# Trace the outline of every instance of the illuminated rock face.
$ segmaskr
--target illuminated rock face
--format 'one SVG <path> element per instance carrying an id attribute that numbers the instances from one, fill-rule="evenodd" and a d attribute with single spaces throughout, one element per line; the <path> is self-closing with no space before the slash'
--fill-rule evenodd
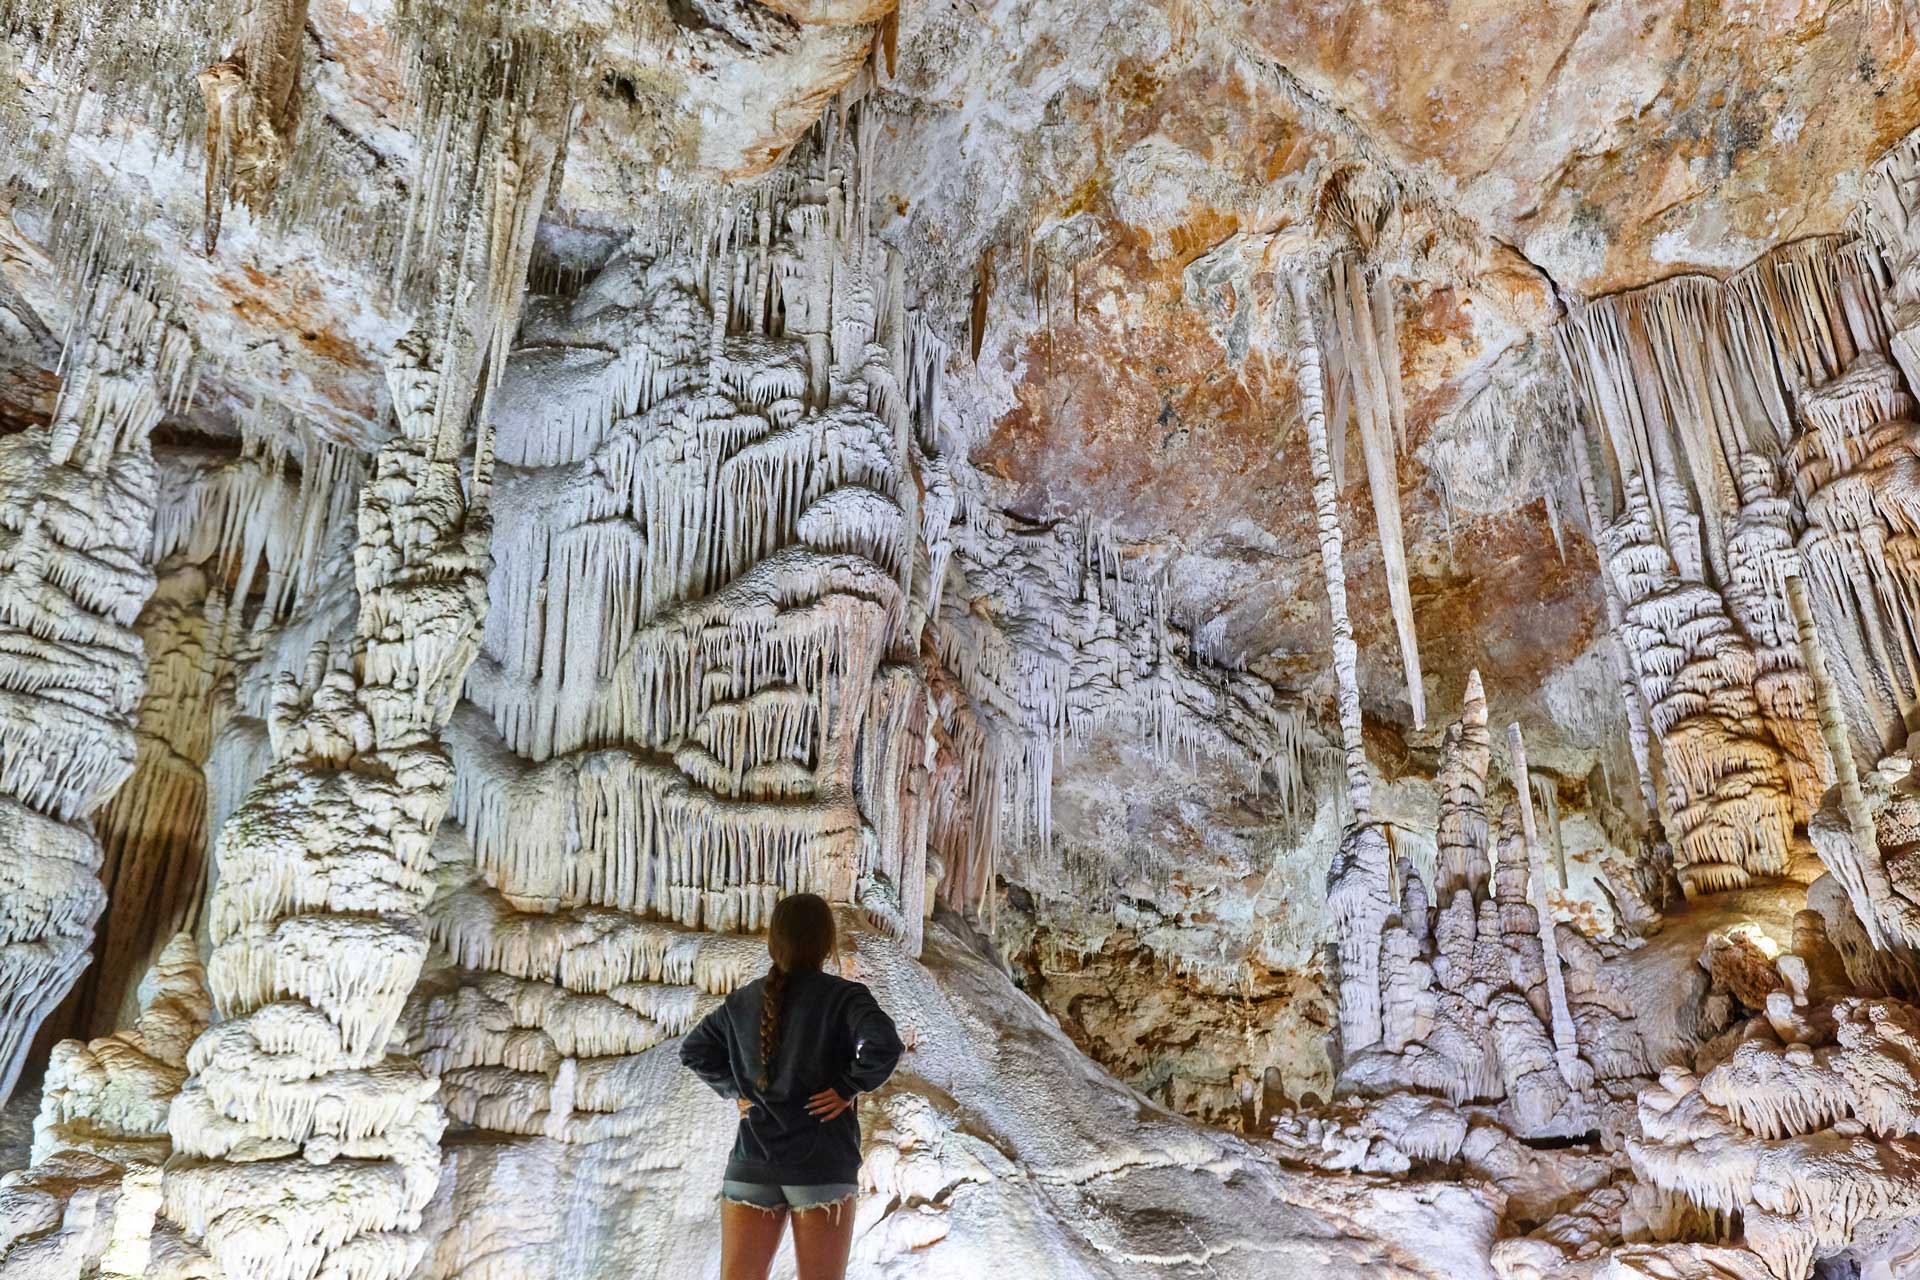
<path id="1" fill-rule="evenodd" d="M 0 1178 L 0 1280 L 462 1280 L 701 1276 L 717 1265 L 716 1182 L 732 1112 L 677 1067 L 673 1041 L 766 964 L 762 930 L 782 894 L 823 893 L 843 924 L 842 970 L 872 986 L 910 1046 L 900 1073 L 862 1106 L 854 1276 L 1808 1277 L 1817 1267 L 1891 1273 L 1920 1224 L 1911 1147 L 1920 1128 L 1920 793 L 1907 743 L 1920 700 L 1915 344 L 1920 304 L 1912 25 L 1897 5 L 1682 15 L 1560 5 L 1323 16 L 1297 4 L 896 5 L 887 0 L 182 5 L 0 4 L 0 699 L 0 1076 L 25 1167 Z"/>

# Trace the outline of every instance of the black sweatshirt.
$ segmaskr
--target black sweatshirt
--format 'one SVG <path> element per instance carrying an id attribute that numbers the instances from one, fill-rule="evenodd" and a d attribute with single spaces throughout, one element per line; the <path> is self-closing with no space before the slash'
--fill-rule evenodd
<path id="1" fill-rule="evenodd" d="M 748 1099 L 754 1105 L 740 1120 L 735 1148 L 724 1175 L 727 1180 L 784 1185 L 813 1185 L 856 1182 L 861 1161 L 859 1122 L 853 1108 L 824 1123 L 806 1111 L 807 1099 L 829 1086 L 846 1099 L 876 1089 L 889 1078 L 904 1049 L 893 1023 L 864 985 L 815 970 L 800 970 L 788 976 L 782 1003 L 779 1041 L 767 1090 L 758 1089 L 763 978 L 736 990 L 686 1037 L 680 1060 L 723 1097 Z"/>

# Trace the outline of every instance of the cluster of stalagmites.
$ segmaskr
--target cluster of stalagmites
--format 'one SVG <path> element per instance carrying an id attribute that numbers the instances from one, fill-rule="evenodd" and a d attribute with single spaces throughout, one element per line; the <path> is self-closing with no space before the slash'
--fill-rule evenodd
<path id="1" fill-rule="evenodd" d="M 1560 1275 L 1754 1277 L 1758 1280 L 1806 1280 L 1818 1259 L 1852 1250 L 1867 1260 L 1920 1204 L 1914 1181 L 1920 1158 L 1920 1008 L 1890 995 L 1858 995 L 1820 912 L 1803 909 L 1794 920 L 1791 948 L 1774 957 L 1738 938 L 1724 939 L 1712 966 L 1743 1007 L 1761 1010 L 1701 1044 L 1688 1063 L 1669 1066 L 1638 1096 L 1636 1133 L 1626 1144 L 1630 1175 L 1612 1181 L 1525 1238 L 1501 1242 L 1493 1262 L 1507 1280 Z"/>
<path id="2" fill-rule="evenodd" d="M 1346 862 L 1391 856 L 1383 829 L 1375 825 L 1351 831 L 1335 865 L 1334 906 L 1341 939 L 1343 1094 L 1383 1101 L 1366 1109 L 1367 1122 L 1390 1136 L 1408 1122 L 1408 1145 L 1388 1140 L 1409 1159 L 1445 1162 L 1457 1155 L 1467 1125 L 1434 1123 L 1435 1105 L 1481 1108 L 1511 1133 L 1531 1138 L 1605 1133 L 1616 1139 L 1625 1128 L 1633 1081 L 1649 1070 L 1631 1007 L 1603 963 L 1603 946 L 1547 918 L 1553 949 L 1547 949 L 1540 910 L 1545 898 L 1529 891 L 1542 866 L 1529 852 L 1529 825 L 1511 808 L 1492 826 L 1485 811 L 1491 753 L 1485 702 L 1477 675 L 1469 683 L 1464 714 L 1445 734 L 1440 782 L 1438 907 L 1429 906 L 1429 887 L 1404 858 L 1398 864 L 1399 902 L 1385 911 L 1369 897 L 1371 949 L 1347 945 L 1370 932 L 1342 890 L 1358 879 Z M 1279 1135 L 1291 1143 L 1330 1150 L 1323 1120 L 1304 1115 L 1281 1119 Z"/>

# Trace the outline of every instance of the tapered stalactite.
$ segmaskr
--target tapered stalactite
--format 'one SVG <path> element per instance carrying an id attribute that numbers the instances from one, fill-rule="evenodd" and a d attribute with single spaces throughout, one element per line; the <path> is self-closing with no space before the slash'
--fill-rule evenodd
<path id="1" fill-rule="evenodd" d="M 1920 130 L 1915 130 L 1896 144 L 1870 168 L 1863 184 L 1861 222 L 1887 264 L 1892 284 L 1881 301 L 1890 332 L 1890 354 L 1903 370 L 1909 386 L 1920 386 Z"/>
<path id="2" fill-rule="evenodd" d="M 308 0 L 252 0 L 242 24 L 240 46 L 226 58 L 200 72 L 198 80 L 206 105 L 204 251 L 211 255 L 217 247 L 224 211 L 229 202 L 243 204 L 257 214 L 266 208 L 292 156 L 301 107 L 301 79 Z"/>
<path id="3" fill-rule="evenodd" d="M 1425 728 L 1425 698 L 1408 574 L 1399 489 L 1398 453 L 1404 437 L 1399 388 L 1399 355 L 1392 342 L 1392 296 L 1382 279 L 1369 288 L 1359 261 L 1344 254 L 1334 259 L 1329 295 L 1353 408 L 1357 419 L 1378 536 L 1414 727 Z"/>
<path id="4" fill-rule="evenodd" d="M 107 277 L 91 288 L 66 355 L 66 378 L 51 424 L 0 439 L 0 737 L 0 840 L 11 852 L 0 878 L 0 1099 L 13 1091 L 35 1033 L 87 964 L 93 926 L 105 903 L 97 878 L 102 852 L 88 822 L 123 782 L 134 764 L 133 721 L 145 678 L 146 655 L 132 626 L 155 583 L 144 557 L 154 518 L 155 478 L 148 436 L 187 374 L 188 347 L 162 304 L 135 286 Z"/>

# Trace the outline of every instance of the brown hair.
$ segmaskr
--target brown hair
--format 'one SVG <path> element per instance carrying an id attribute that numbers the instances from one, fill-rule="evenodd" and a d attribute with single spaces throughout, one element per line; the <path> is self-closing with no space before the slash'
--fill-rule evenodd
<path id="1" fill-rule="evenodd" d="M 763 985 L 763 1012 L 760 1034 L 761 1065 L 756 1085 L 763 1090 L 769 1087 L 773 1061 L 779 1051 L 781 1008 L 788 976 L 800 970 L 819 970 L 837 946 L 837 928 L 831 908 L 824 899 L 812 894 L 793 894 L 775 904 L 766 941 L 772 965 Z"/>

